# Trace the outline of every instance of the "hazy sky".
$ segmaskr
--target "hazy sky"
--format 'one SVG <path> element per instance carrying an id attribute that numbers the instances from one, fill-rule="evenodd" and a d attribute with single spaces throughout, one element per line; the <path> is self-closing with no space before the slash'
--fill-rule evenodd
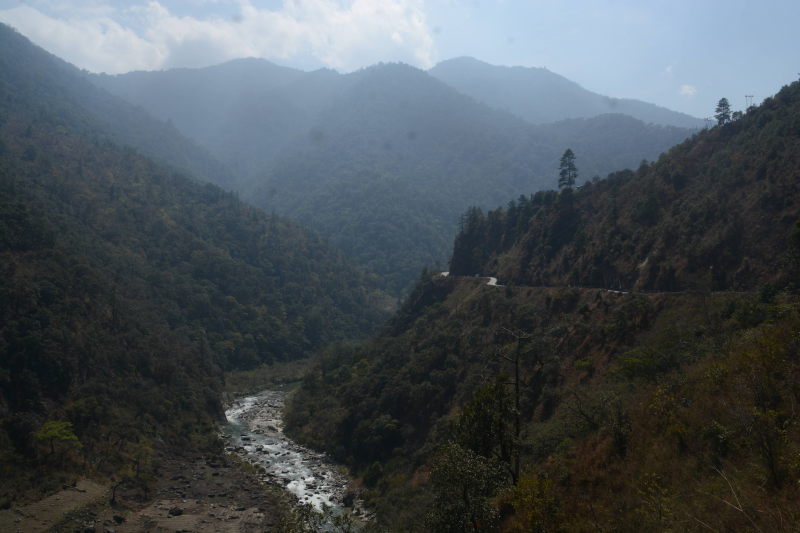
<path id="1" fill-rule="evenodd" d="M 545 67 L 604 95 L 641 99 L 698 116 L 710 116 L 719 97 L 726 96 L 735 110 L 745 107 L 745 94 L 754 94 L 756 103 L 798 77 L 800 70 L 800 0 L 551 0 L 61 0 L 0 0 L 0 20 L 12 25 L 38 45 L 86 70 L 111 73 L 208 65 L 239 57 L 263 57 L 284 65 L 307 69 L 325 66 L 347 72 L 381 61 L 403 61 L 425 69 L 446 58 L 469 55 L 493 64 Z"/>

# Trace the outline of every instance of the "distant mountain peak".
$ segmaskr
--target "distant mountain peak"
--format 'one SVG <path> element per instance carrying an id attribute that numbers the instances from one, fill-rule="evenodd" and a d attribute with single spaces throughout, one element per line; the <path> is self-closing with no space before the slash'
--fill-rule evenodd
<path id="1" fill-rule="evenodd" d="M 328 69 L 283 76 L 281 70 L 253 68 L 260 73 L 249 75 L 211 68 L 177 74 L 168 72 L 142 79 L 125 75 L 101 83 L 164 119 L 171 118 L 176 127 L 202 144 L 241 175 L 241 192 L 257 205 L 290 216 L 326 234 L 332 243 L 384 278 L 390 289 L 398 295 L 418 273 L 421 265 L 434 263 L 445 258 L 459 216 L 468 205 L 493 206 L 517 195 L 552 186 L 558 159 L 567 146 L 575 150 L 586 177 L 640 164 L 643 158 L 651 159 L 691 133 L 687 130 L 649 127 L 641 122 L 596 118 L 534 127 L 512 112 L 493 109 L 426 71 L 404 63 L 384 62 L 344 75 Z M 464 57 L 461 61 L 474 64 L 474 71 L 496 70 L 500 78 L 511 70 Z M 543 77 L 561 79 L 557 75 L 533 69 Z M 563 83 L 581 89 L 565 79 Z"/>
<path id="2" fill-rule="evenodd" d="M 648 123 L 693 128 L 703 127 L 701 119 L 638 100 L 614 98 L 589 91 L 573 81 L 544 67 L 504 66 L 493 65 L 471 57 L 464 56 L 443 61 L 429 70 L 430 74 L 459 91 L 491 107 L 508 111 L 531 123 L 538 124 L 573 118 L 588 118 L 611 112 L 626 114 Z"/>
<path id="3" fill-rule="evenodd" d="M 460 68 L 479 69 L 474 72 L 500 72 L 504 71 L 527 72 L 541 72 L 550 74 L 566 80 L 568 79 L 553 72 L 545 67 L 541 67 L 517 65 L 497 65 L 469 56 L 460 56 L 441 61 L 429 70 L 429 73 L 446 69 Z"/>
<path id="4" fill-rule="evenodd" d="M 494 66 L 487 62 L 483 61 L 471 56 L 460 56 L 444 60 L 438 63 L 435 68 L 442 65 L 471 65 Z"/>
<path id="5" fill-rule="evenodd" d="M 363 68 L 356 72 L 366 73 L 369 72 L 405 72 L 422 73 L 426 72 L 412 65 L 402 62 L 379 62 L 379 63 Z"/>

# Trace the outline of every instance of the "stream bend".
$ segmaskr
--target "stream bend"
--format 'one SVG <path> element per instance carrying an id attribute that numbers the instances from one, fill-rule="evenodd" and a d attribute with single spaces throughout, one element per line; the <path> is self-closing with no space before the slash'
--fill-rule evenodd
<path id="1" fill-rule="evenodd" d="M 226 450 L 237 454 L 247 461 L 264 468 L 264 481 L 281 486 L 295 495 L 301 502 L 313 505 L 318 510 L 322 510 L 323 506 L 332 506 L 337 513 L 342 510 L 349 481 L 326 455 L 309 449 L 294 442 L 284 435 L 282 417 L 286 395 L 286 391 L 266 390 L 258 394 L 237 399 L 230 408 L 225 411 L 227 422 L 223 427 L 222 437 L 226 442 Z M 360 514 L 357 507 L 353 514 Z"/>

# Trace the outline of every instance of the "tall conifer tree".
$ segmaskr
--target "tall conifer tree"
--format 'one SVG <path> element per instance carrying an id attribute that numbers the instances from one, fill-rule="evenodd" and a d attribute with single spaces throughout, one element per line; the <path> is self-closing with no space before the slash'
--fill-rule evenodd
<path id="1" fill-rule="evenodd" d="M 561 157 L 559 171 L 559 179 L 558 183 L 559 189 L 564 188 L 571 188 L 574 186 L 578 173 L 575 163 L 576 156 L 570 148 L 568 148 Z"/>

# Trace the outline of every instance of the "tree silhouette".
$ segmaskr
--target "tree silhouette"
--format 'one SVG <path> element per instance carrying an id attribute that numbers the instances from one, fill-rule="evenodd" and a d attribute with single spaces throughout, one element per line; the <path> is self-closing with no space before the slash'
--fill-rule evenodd
<path id="1" fill-rule="evenodd" d="M 718 125 L 723 125 L 731 121 L 731 110 L 729 102 L 726 98 L 721 98 L 719 101 L 715 110 L 715 115 L 714 115 L 718 122 Z"/>
<path id="2" fill-rule="evenodd" d="M 561 157 L 559 170 L 559 179 L 558 183 L 559 189 L 564 188 L 571 188 L 574 186 L 578 172 L 575 162 L 576 157 L 572 150 L 568 148 Z"/>

